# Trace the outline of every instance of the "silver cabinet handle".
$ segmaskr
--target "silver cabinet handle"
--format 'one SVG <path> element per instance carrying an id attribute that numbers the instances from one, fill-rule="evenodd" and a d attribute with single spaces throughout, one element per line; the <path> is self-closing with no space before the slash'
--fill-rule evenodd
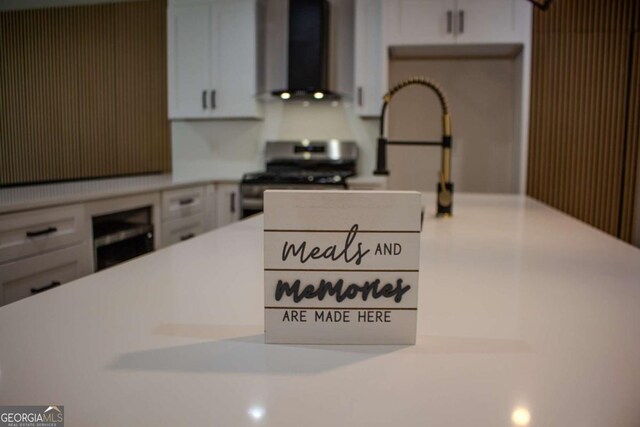
<path id="1" fill-rule="evenodd" d="M 205 110 L 207 109 L 207 99 L 206 94 L 207 96 L 207 92 L 205 89 L 202 93 L 202 109 Z"/>
<path id="2" fill-rule="evenodd" d="M 236 211 L 235 201 L 236 197 L 236 193 L 235 192 L 231 192 L 233 193 L 230 193 L 230 209 L 231 213 L 235 213 Z"/>
<path id="3" fill-rule="evenodd" d="M 194 201 L 194 199 L 192 198 L 184 198 L 179 200 L 179 204 L 180 206 L 189 205 L 193 203 Z"/>
<path id="4" fill-rule="evenodd" d="M 363 90 L 361 86 L 359 86 L 357 90 L 358 106 L 360 106 L 360 108 L 363 104 Z"/>
<path id="5" fill-rule="evenodd" d="M 216 109 L 216 92 L 215 90 L 211 90 L 211 107 L 212 109 Z"/>
<path id="6" fill-rule="evenodd" d="M 460 34 L 464 33 L 464 11 L 462 10 L 461 9 L 458 13 L 458 25 L 459 23 L 458 29 L 458 33 Z"/>
<path id="7" fill-rule="evenodd" d="M 450 34 L 452 33 L 452 26 L 453 12 L 450 10 L 448 10 L 447 13 L 447 33 Z"/>

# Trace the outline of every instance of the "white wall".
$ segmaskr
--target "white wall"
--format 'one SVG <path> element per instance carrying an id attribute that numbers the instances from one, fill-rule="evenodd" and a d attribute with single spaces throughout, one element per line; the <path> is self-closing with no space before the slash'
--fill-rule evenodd
<path id="1" fill-rule="evenodd" d="M 406 59 L 390 60 L 389 81 L 391 86 L 409 77 L 417 75 L 428 76 L 440 85 L 447 99 L 452 121 L 453 151 L 452 162 L 452 179 L 457 191 L 503 193 L 518 191 L 517 149 L 519 141 L 516 131 L 516 117 L 518 88 L 515 59 Z M 410 86 L 394 96 L 388 111 L 389 138 L 400 140 L 440 140 L 442 132 L 441 109 L 436 97 L 431 91 L 419 86 Z M 390 173 L 388 183 L 389 189 L 434 191 L 441 166 L 441 149 L 434 147 L 389 146 L 388 165 Z"/>

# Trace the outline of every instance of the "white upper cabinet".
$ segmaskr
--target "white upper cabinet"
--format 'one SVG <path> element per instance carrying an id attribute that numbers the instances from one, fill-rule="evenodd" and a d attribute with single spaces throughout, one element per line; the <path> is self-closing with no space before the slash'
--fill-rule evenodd
<path id="1" fill-rule="evenodd" d="M 529 26 L 521 24 L 526 21 L 527 9 L 524 5 L 525 0 L 384 0 L 383 9 L 383 22 L 385 34 L 385 43 L 389 46 L 447 44 L 471 44 L 516 43 L 522 42 L 525 38 L 524 32 Z M 523 3 L 522 8 L 516 3 Z"/>
<path id="2" fill-rule="evenodd" d="M 168 50 L 169 68 L 168 72 L 169 86 L 169 118 L 205 118 L 211 116 L 211 111 L 208 107 L 208 100 L 211 81 L 211 56 L 205 53 L 209 51 L 211 43 L 210 26 L 210 5 L 185 5 L 170 8 L 168 12 Z"/>
<path id="3" fill-rule="evenodd" d="M 385 41 L 390 45 L 424 44 L 443 43 L 452 43 L 454 35 L 453 22 L 453 15 L 455 11 L 455 0 L 385 0 L 383 9 L 385 36 Z"/>
<path id="4" fill-rule="evenodd" d="M 516 19 L 516 2 L 526 3 L 524 0 L 456 0 L 455 25 L 457 43 L 513 43 L 523 40 L 519 37 Z"/>
<path id="5" fill-rule="evenodd" d="M 382 18 L 382 0 L 356 0 L 355 7 L 355 34 L 354 89 L 355 93 L 353 94 L 356 113 L 361 116 L 366 117 L 379 116 L 382 103 L 383 89 L 382 72 L 384 51 L 381 32 Z"/>
<path id="6" fill-rule="evenodd" d="M 219 108 L 213 112 L 228 117 L 259 116 L 258 105 L 255 99 L 258 90 L 257 86 L 256 13 L 255 3 L 248 1 L 227 0 L 218 2 L 215 10 L 214 33 L 217 39 L 215 68 L 217 101 Z"/>
<path id="7" fill-rule="evenodd" d="M 204 3 L 172 1 L 168 9 L 168 43 L 169 119 L 215 118 L 252 118 L 261 116 L 256 96 L 258 92 L 257 73 L 258 40 L 257 35 L 257 6 L 255 0 L 214 0 Z"/>

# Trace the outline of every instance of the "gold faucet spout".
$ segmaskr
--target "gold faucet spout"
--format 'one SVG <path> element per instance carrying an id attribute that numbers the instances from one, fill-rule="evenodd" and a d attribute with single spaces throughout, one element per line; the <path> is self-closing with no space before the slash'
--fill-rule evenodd
<path id="1" fill-rule="evenodd" d="M 451 128 L 451 119 L 449 114 L 447 102 L 443 92 L 434 82 L 424 77 L 412 77 L 401 82 L 390 89 L 383 97 L 380 126 L 380 136 L 378 140 L 378 151 L 375 174 L 382 175 L 388 175 L 388 171 L 386 167 L 386 150 L 389 143 L 385 136 L 385 120 L 387 108 L 391 100 L 396 93 L 407 86 L 414 85 L 419 85 L 427 87 L 434 91 L 437 96 L 442 108 L 442 143 L 440 144 L 442 148 L 440 180 L 437 187 L 438 194 L 437 209 L 437 216 L 451 216 L 452 212 L 452 204 L 453 184 L 451 181 L 451 168 L 452 158 L 451 149 L 452 145 Z"/>

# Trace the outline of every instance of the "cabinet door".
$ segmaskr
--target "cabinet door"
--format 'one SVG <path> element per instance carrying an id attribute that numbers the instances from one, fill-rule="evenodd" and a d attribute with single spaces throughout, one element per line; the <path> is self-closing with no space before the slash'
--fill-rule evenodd
<path id="1" fill-rule="evenodd" d="M 46 209 L 38 209 L 30 211 L 8 214 L 0 216 L 0 263 L 71 245 L 87 240 L 88 236 L 84 227 L 85 223 L 85 210 L 83 205 L 78 204 Z"/>
<path id="2" fill-rule="evenodd" d="M 210 48 L 211 44 L 210 5 L 206 4 L 172 6 L 168 10 L 168 48 L 169 118 L 175 119 L 182 118 L 203 118 L 211 116 L 210 84 L 211 80 L 210 70 L 211 66 Z"/>
<path id="3" fill-rule="evenodd" d="M 203 212 L 205 208 L 204 191 L 204 186 L 196 186 L 172 190 L 167 190 L 162 193 L 162 221 L 166 221 L 174 219 L 186 217 Z"/>
<path id="4" fill-rule="evenodd" d="M 453 16 L 455 12 L 455 0 L 399 0 L 397 1 L 383 1 L 383 19 L 385 35 L 385 44 L 389 46 L 398 45 L 444 44 L 455 43 L 453 23 Z"/>
<path id="5" fill-rule="evenodd" d="M 455 21 L 456 39 L 458 43 L 465 43 L 469 44 L 480 43 L 518 42 L 522 39 L 515 24 L 515 1 L 521 0 L 457 0 L 457 6 Z"/>
<path id="6" fill-rule="evenodd" d="M 211 18 L 212 38 L 212 77 L 211 90 L 212 116 L 217 117 L 257 117 L 259 113 L 256 100 L 257 82 L 257 15 L 256 4 L 254 0 L 218 0 L 212 4 Z"/>
<path id="7" fill-rule="evenodd" d="M 204 223 L 205 227 L 205 231 L 209 231 L 215 229 L 217 225 L 216 220 L 216 194 L 215 183 L 205 185 L 205 211 L 204 209 L 205 221 Z"/>
<path id="8" fill-rule="evenodd" d="M 163 233 L 162 240 L 163 248 L 173 244 L 188 240 L 205 232 L 206 231 L 205 222 L 206 219 L 203 213 L 194 215 L 188 217 L 175 219 L 167 222 L 164 222 L 162 232 Z"/>
<path id="9" fill-rule="evenodd" d="M 64 249 L 57 250 L 52 252 L 23 259 L 9 263 L 0 266 L 0 305 L 5 305 L 23 298 L 49 290 L 80 277 L 89 274 L 90 245 L 81 244 Z"/>
<path id="10" fill-rule="evenodd" d="M 239 200 L 239 188 L 238 184 L 218 184 L 216 188 L 216 206 L 217 214 L 216 216 L 217 228 L 231 223 L 239 219 L 239 209 L 240 205 Z"/>
<path id="11" fill-rule="evenodd" d="M 384 66 L 383 60 L 382 25 L 382 7 L 381 0 L 357 0 L 355 10 L 355 49 L 354 78 L 355 84 L 354 103 L 357 114 L 364 117 L 380 116 L 384 86 L 381 70 Z"/>

